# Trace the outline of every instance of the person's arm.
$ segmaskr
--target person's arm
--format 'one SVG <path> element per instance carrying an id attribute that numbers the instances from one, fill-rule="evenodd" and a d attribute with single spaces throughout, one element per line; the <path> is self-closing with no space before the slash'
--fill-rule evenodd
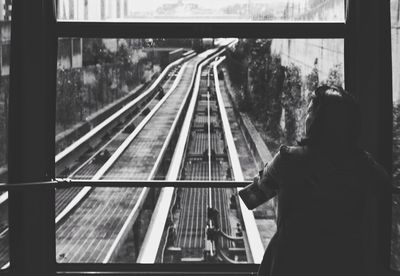
<path id="1" fill-rule="evenodd" d="M 247 186 L 238 193 L 248 208 L 249 209 L 253 209 L 269 200 L 275 196 L 276 196 L 279 186 L 278 184 L 281 180 L 280 172 L 284 169 L 284 163 L 282 159 L 282 150 L 286 150 L 281 147 L 281 149 L 267 165 L 254 178 L 253 183 Z"/>

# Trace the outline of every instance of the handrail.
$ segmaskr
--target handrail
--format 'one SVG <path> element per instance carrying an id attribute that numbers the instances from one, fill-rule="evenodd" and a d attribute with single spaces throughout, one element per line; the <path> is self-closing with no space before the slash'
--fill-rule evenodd
<path id="1" fill-rule="evenodd" d="M 8 184 L 0 184 L 0 191 L 21 191 L 31 189 L 56 189 L 91 186 L 94 187 L 132 187 L 130 188 L 145 187 L 155 188 L 166 187 L 186 188 L 195 187 L 201 188 L 216 187 L 223 187 L 230 188 L 243 187 L 252 183 L 248 181 L 208 181 L 186 180 L 182 181 L 154 180 L 97 180 L 95 181 L 89 180 L 54 179 L 56 180 L 37 182 L 32 182 Z"/>

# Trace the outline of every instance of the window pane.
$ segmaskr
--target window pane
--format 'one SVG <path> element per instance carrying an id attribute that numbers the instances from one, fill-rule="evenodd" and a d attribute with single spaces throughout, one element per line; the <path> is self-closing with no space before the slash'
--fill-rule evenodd
<path id="1" fill-rule="evenodd" d="M 153 22 L 161 21 L 196 22 L 212 22 L 263 21 L 325 21 L 344 22 L 344 0 L 226 0 L 221 0 L 217 1 L 207 0 L 151 0 L 147 1 L 129 0 L 58 0 L 58 20 L 118 21 Z"/>
<path id="2" fill-rule="evenodd" d="M 212 180 L 252 180 L 262 166 L 272 158 L 281 144 L 293 144 L 304 135 L 304 120 L 310 92 L 323 83 L 343 86 L 343 39 L 96 39 L 82 39 L 80 44 L 75 37 L 69 45 L 82 44 L 82 53 L 75 58 L 83 65 L 75 68 L 62 60 L 72 60 L 66 54 L 59 55 L 57 102 L 57 146 L 56 167 L 58 177 L 99 180 Z M 259 262 L 276 228 L 275 200 L 266 203 L 252 212 L 243 208 L 236 194 L 237 188 L 202 188 L 162 189 L 94 188 L 87 187 L 56 190 L 57 258 L 58 262 L 121 262 L 168 263 L 222 261 L 232 260 L 238 263 Z M 230 239 L 219 236 L 216 245 L 208 242 L 206 236 L 206 224 L 215 212 L 206 211 L 209 206 L 219 211 L 214 221 Z M 72 57 L 73 51 L 59 43 L 59 52 L 64 51 Z M 218 66 L 214 62 L 217 55 L 226 57 Z M 217 52 L 226 43 L 231 43 L 224 53 Z M 212 250 L 217 245 L 218 253 Z"/>
<path id="3" fill-rule="evenodd" d="M 11 18 L 12 0 L 0 0 L 0 183 L 8 182 L 8 176 L 7 172 L 8 168 L 7 160 L 8 148 L 8 110 L 9 88 L 10 62 L 10 51 L 11 29 Z M 8 229 L 8 207 L 6 201 L 8 197 L 7 193 L 0 192 L 0 270 L 7 268 L 9 264 L 9 252 Z"/>
<path id="4" fill-rule="evenodd" d="M 400 0 L 391 0 L 391 20 L 392 26 L 391 30 L 392 36 L 392 54 L 393 76 L 393 123 L 394 121 L 393 130 L 393 181 L 395 186 L 400 187 L 400 139 L 399 141 L 400 133 L 400 89 Z M 398 196 L 393 196 L 393 218 L 392 227 L 393 231 L 392 240 L 392 254 L 391 265 L 393 269 L 400 271 L 400 246 L 399 242 L 400 238 L 400 211 L 399 207 L 400 201 Z"/>

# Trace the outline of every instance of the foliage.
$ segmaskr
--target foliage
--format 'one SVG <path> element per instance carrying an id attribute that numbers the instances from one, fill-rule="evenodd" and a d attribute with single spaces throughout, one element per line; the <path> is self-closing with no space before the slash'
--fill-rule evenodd
<path id="1" fill-rule="evenodd" d="M 393 113 L 393 169 L 392 180 L 394 185 L 400 188 L 400 103 L 394 104 Z M 395 196 L 393 200 L 393 211 L 392 218 L 393 216 L 392 231 L 393 235 L 392 242 L 392 265 L 394 269 L 399 270 L 400 268 L 400 257 L 398 253 L 400 250 L 400 231 L 399 227 L 400 223 L 400 196 Z"/>
<path id="2" fill-rule="evenodd" d="M 299 67 L 292 63 L 286 67 L 285 74 L 285 78 L 283 86 L 282 104 L 285 110 L 285 133 L 286 139 L 288 144 L 294 144 L 297 139 L 297 125 L 298 117 L 296 111 L 302 107 L 304 103 L 302 96 L 302 84 L 301 71 Z"/>
<path id="3" fill-rule="evenodd" d="M 5 163 L 6 165 L 7 160 L 8 136 L 7 138 L 8 128 L 8 107 L 9 85 L 9 77 L 7 76 L 3 76 L 0 80 L 0 167 L 4 166 Z"/>
<path id="4" fill-rule="evenodd" d="M 311 92 L 316 90 L 317 87 L 318 89 L 319 83 L 319 79 L 318 64 L 318 60 L 316 57 L 314 64 L 314 66 L 311 72 L 306 77 L 306 89 Z"/>
<path id="5" fill-rule="evenodd" d="M 398 103 L 394 105 L 393 110 L 393 181 L 395 185 L 400 187 L 400 103 Z"/>
<path id="6" fill-rule="evenodd" d="M 120 40 L 117 50 L 113 52 L 107 48 L 101 40 L 91 39 L 84 42 L 83 55 L 85 59 L 84 68 L 59 69 L 57 73 L 57 102 L 56 111 L 57 133 L 81 121 L 94 112 L 124 95 L 134 87 L 141 83 L 147 71 L 153 72 L 153 63 L 148 58 L 146 53 L 137 47 L 133 47 L 126 40 Z"/>
<path id="7" fill-rule="evenodd" d="M 342 64 L 336 64 L 330 69 L 327 81 L 325 83 L 330 86 L 334 86 L 343 87 L 343 82 L 344 78 L 343 73 Z"/>
<path id="8" fill-rule="evenodd" d="M 241 39 L 238 43 L 235 49 L 227 53 L 227 67 L 234 85 L 239 88 L 240 93 L 239 98 L 239 107 L 241 111 L 249 113 L 253 119 L 261 123 L 267 136 L 277 143 L 283 143 L 294 144 L 303 134 L 304 125 L 302 121 L 305 116 L 306 105 L 307 101 L 304 96 L 303 89 L 302 75 L 299 67 L 292 63 L 287 66 L 282 66 L 280 56 L 271 53 L 271 46 L 272 40 L 268 39 Z M 319 77 L 317 67 L 318 61 L 316 60 L 314 69 L 306 78 L 306 84 L 308 89 L 313 90 L 319 85 Z M 281 125 L 282 118 L 284 123 Z M 332 72 L 332 80 L 334 75 Z"/>
<path id="9" fill-rule="evenodd" d="M 247 112 L 256 120 L 264 125 L 264 129 L 273 140 L 279 140 L 282 133 L 279 122 L 282 112 L 281 98 L 284 75 L 284 71 L 279 57 L 271 55 L 271 39 L 241 39 L 235 49 L 227 53 L 227 65 L 232 81 L 235 86 L 240 87 L 239 107 L 242 111 Z"/>
<path id="10" fill-rule="evenodd" d="M 112 63 L 114 59 L 115 58 L 113 53 L 106 47 L 102 40 L 103 39 L 84 39 L 83 42 L 83 50 L 82 48 L 83 56 L 83 66 L 95 65 L 97 64 Z"/>
<path id="11" fill-rule="evenodd" d="M 73 122 L 79 120 L 83 115 L 82 95 L 81 95 L 83 83 L 81 77 L 80 70 L 59 70 L 57 73 L 57 92 L 56 115 L 56 121 L 64 127 L 68 126 Z"/>

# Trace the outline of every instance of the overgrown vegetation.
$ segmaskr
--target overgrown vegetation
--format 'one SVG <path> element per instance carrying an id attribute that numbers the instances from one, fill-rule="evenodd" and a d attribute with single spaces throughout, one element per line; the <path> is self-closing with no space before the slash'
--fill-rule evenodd
<path id="1" fill-rule="evenodd" d="M 2 76 L 0 79 L 0 168 L 4 166 L 5 163 L 6 165 L 7 159 L 7 153 L 8 149 L 7 144 L 8 146 L 7 136 L 8 130 L 7 132 L 8 126 L 8 106 L 9 76 Z"/>
<path id="2" fill-rule="evenodd" d="M 108 104 L 125 95 L 136 86 L 150 81 L 153 74 L 161 69 L 153 64 L 154 58 L 151 54 L 144 51 L 136 44 L 142 42 L 138 40 L 135 45 L 124 40 L 117 41 L 117 50 L 113 51 L 103 43 L 101 39 L 84 40 L 83 47 L 83 68 L 61 69 L 57 70 L 57 104 L 56 109 L 57 133 L 62 131 L 83 120 L 88 116 Z"/>
<path id="3" fill-rule="evenodd" d="M 304 135 L 304 121 L 309 100 L 310 91 L 314 91 L 322 83 L 318 71 L 318 58 L 314 62 L 314 67 L 308 75 L 304 75 L 299 66 L 293 63 L 283 65 L 280 56 L 271 53 L 272 39 L 241 39 L 234 50 L 228 51 L 227 67 L 233 83 L 238 89 L 239 107 L 241 111 L 247 113 L 261 126 L 267 137 L 267 144 L 274 153 L 281 143 L 292 145 Z M 342 65 L 336 65 L 330 70 L 329 75 L 325 83 L 339 86 L 343 85 Z"/>
<path id="4" fill-rule="evenodd" d="M 400 187 L 400 103 L 395 103 L 393 110 L 393 172 L 393 184 L 398 187 Z M 392 216 L 393 220 L 392 227 L 392 253 L 391 255 L 392 261 L 391 263 L 394 269 L 400 270 L 400 254 L 399 256 L 400 248 L 400 196 L 393 196 L 393 211 Z"/>

